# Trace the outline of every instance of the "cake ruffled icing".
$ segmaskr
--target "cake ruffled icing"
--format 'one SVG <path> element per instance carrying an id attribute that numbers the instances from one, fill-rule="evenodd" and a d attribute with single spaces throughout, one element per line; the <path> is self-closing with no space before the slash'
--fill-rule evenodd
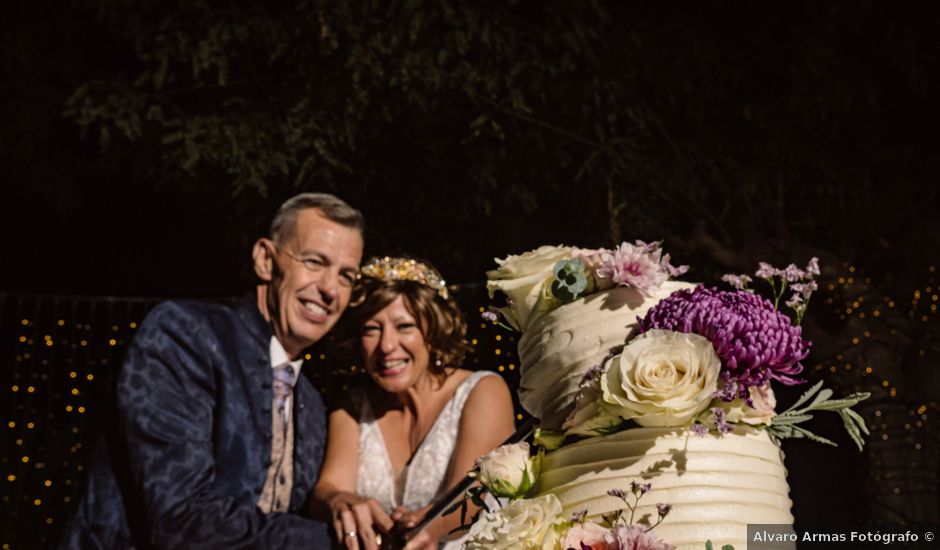
<path id="1" fill-rule="evenodd" d="M 619 351 L 636 332 L 638 318 L 646 314 L 653 305 L 677 290 L 695 288 L 694 284 L 669 280 L 646 297 L 634 288 L 618 287 L 577 299 L 539 317 L 520 338 L 518 346 L 520 361 L 520 380 L 518 392 L 521 404 L 532 415 L 540 419 L 540 425 L 546 429 L 560 429 L 564 420 L 573 408 L 580 381 L 589 369 L 598 365 L 608 356 Z"/>
<path id="2" fill-rule="evenodd" d="M 791 505 L 782 452 L 764 431 L 741 427 L 721 436 L 713 434 L 700 437 L 685 429 L 669 428 L 635 428 L 606 436 L 589 438 L 544 455 L 541 474 L 532 491 L 534 497 L 553 493 L 561 503 L 563 517 L 579 511 L 586 511 L 586 518 L 600 520 L 602 516 L 623 508 L 625 502 L 607 492 L 629 486 L 631 481 L 651 484 L 650 493 L 641 500 L 635 514 L 636 519 L 648 518 L 655 522 L 657 515 L 656 503 L 667 502 L 673 507 L 667 519 L 655 529 L 658 536 L 681 549 L 702 549 L 706 540 L 741 548 L 746 548 L 746 524 L 792 524 Z"/>
<path id="3" fill-rule="evenodd" d="M 850 407 L 868 395 L 856 394 L 830 402 L 831 391 L 815 385 L 791 408 L 778 415 L 771 382 L 796 384 L 809 348 L 798 326 L 819 272 L 815 257 L 803 271 L 792 265 L 781 271 L 762 263 L 755 276 L 768 280 L 776 294 L 773 304 L 743 287 L 751 278 L 732 275 L 737 291 L 725 291 L 668 280 L 686 269 L 673 267 L 657 243 L 635 242 L 607 251 L 548 246 L 497 261 L 499 268 L 487 273 L 491 297 L 497 290 L 507 297 L 506 306 L 497 310 L 511 327 L 523 333 L 519 341 L 521 405 L 540 421 L 536 441 L 550 451 L 533 458 L 506 460 L 505 456 L 527 457 L 528 451 L 490 455 L 476 463 L 481 480 L 498 478 L 502 471 L 524 472 L 522 484 L 499 479 L 492 493 L 509 500 L 501 510 L 489 511 L 473 524 L 465 548 L 538 548 L 544 550 L 583 548 L 703 549 L 708 540 L 716 549 L 728 544 L 747 548 L 747 524 L 792 525 L 791 504 L 779 437 L 808 437 L 829 442 L 796 425 L 816 410 L 837 411 L 860 449 L 865 423 Z M 776 309 L 787 283 L 796 294 L 785 304 L 796 312 L 796 324 Z"/>

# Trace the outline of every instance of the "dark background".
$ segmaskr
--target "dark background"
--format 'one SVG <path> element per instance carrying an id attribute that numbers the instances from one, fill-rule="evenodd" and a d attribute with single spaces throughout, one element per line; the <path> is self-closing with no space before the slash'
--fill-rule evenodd
<path id="1" fill-rule="evenodd" d="M 406 251 L 432 260 L 460 290 L 469 311 L 487 301 L 479 287 L 494 258 L 548 244 L 609 247 L 625 239 L 663 240 L 675 263 L 693 266 L 686 278 L 714 283 L 723 272 L 751 272 L 760 259 L 780 265 L 820 257 L 824 275 L 804 326 L 815 347 L 807 366 L 810 380 L 822 377 L 839 392 L 873 391 L 862 412 L 874 430 L 866 452 L 856 453 L 834 420 L 819 418 L 821 430 L 843 445 L 836 450 L 799 441 L 786 443 L 797 521 L 938 522 L 938 510 L 938 342 L 936 265 L 940 258 L 936 95 L 940 23 L 929 3 L 817 2 L 494 2 L 251 2 L 77 0 L 15 2 L 0 20 L 0 230 L 5 237 L 0 271 L 4 380 L 5 457 L 5 524 L 22 530 L 0 542 L 20 548 L 51 534 L 69 506 L 57 503 L 55 523 L 23 527 L 45 517 L 32 502 L 43 481 L 32 468 L 15 462 L 22 446 L 72 428 L 51 418 L 40 436 L 23 436 L 26 419 L 61 406 L 72 370 L 59 358 L 24 357 L 59 325 L 100 333 L 102 353 L 82 360 L 99 363 L 108 353 L 109 330 L 129 339 L 146 297 L 230 297 L 250 286 L 249 250 L 279 202 L 300 190 L 332 191 L 363 210 L 368 221 L 367 254 Z M 82 395 L 107 394 L 101 376 Z M 33 375 L 39 380 L 32 398 L 22 392 Z M 81 433 L 95 434 L 96 421 L 84 419 Z M 491 334 L 478 355 L 490 363 Z M 88 296 L 133 297 L 102 301 Z"/>

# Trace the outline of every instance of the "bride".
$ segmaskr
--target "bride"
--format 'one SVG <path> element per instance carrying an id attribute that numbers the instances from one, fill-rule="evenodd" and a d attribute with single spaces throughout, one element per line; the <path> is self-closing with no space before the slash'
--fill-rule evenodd
<path id="1" fill-rule="evenodd" d="M 406 258 L 375 258 L 362 268 L 363 276 L 343 321 L 370 380 L 365 386 L 351 388 L 330 415 L 327 450 L 320 478 L 313 491 L 313 509 L 332 521 L 337 539 L 347 548 L 373 550 L 396 522 L 407 528 L 416 525 L 435 499 L 460 481 L 473 466 L 475 459 L 498 446 L 513 430 L 513 409 L 509 389 L 501 377 L 488 371 L 472 372 L 461 367 L 468 348 L 465 342 L 466 325 L 438 272 L 428 263 Z M 435 549 L 446 544 L 449 532 L 460 525 L 459 513 L 436 519 L 408 542 L 407 549 Z"/>

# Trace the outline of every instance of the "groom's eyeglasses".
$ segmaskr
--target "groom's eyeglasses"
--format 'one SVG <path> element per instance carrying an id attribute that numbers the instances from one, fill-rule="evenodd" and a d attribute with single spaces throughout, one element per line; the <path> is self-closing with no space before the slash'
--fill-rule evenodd
<path id="1" fill-rule="evenodd" d="M 296 255 L 272 242 L 272 245 L 276 252 L 281 252 L 292 260 L 298 262 L 306 269 L 311 272 L 319 273 L 326 267 L 326 263 L 322 258 L 314 256 L 302 257 Z M 339 277 L 340 282 L 343 286 L 352 287 L 361 275 L 356 271 L 343 271 Z"/>

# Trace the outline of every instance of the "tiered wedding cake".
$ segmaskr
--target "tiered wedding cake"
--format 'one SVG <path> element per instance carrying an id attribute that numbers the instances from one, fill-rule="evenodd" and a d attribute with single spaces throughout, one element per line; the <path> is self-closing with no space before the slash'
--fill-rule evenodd
<path id="1" fill-rule="evenodd" d="M 508 306 L 497 311 L 521 334 L 519 349 L 521 375 L 519 394 L 523 407 L 541 422 L 537 441 L 551 450 L 535 458 L 504 448 L 479 462 L 481 481 L 498 495 L 512 499 L 501 509 L 484 513 L 472 528 L 467 548 L 604 548 L 705 548 L 706 541 L 745 549 L 747 524 L 793 524 L 783 453 L 773 436 L 792 436 L 799 411 L 787 411 L 776 427 L 771 380 L 794 384 L 809 347 L 794 324 L 767 301 L 746 290 L 720 291 L 667 279 L 686 270 L 672 266 L 657 244 L 635 243 L 608 250 L 581 250 L 565 247 L 547 247 L 499 261 L 499 269 L 489 272 L 489 290 L 505 293 Z M 758 271 L 769 279 L 787 277 L 795 296 L 789 303 L 801 317 L 818 271 L 814 259 L 806 269 Z M 831 393 L 824 389 L 815 402 L 825 402 Z M 747 280 L 733 279 L 740 288 Z"/>

